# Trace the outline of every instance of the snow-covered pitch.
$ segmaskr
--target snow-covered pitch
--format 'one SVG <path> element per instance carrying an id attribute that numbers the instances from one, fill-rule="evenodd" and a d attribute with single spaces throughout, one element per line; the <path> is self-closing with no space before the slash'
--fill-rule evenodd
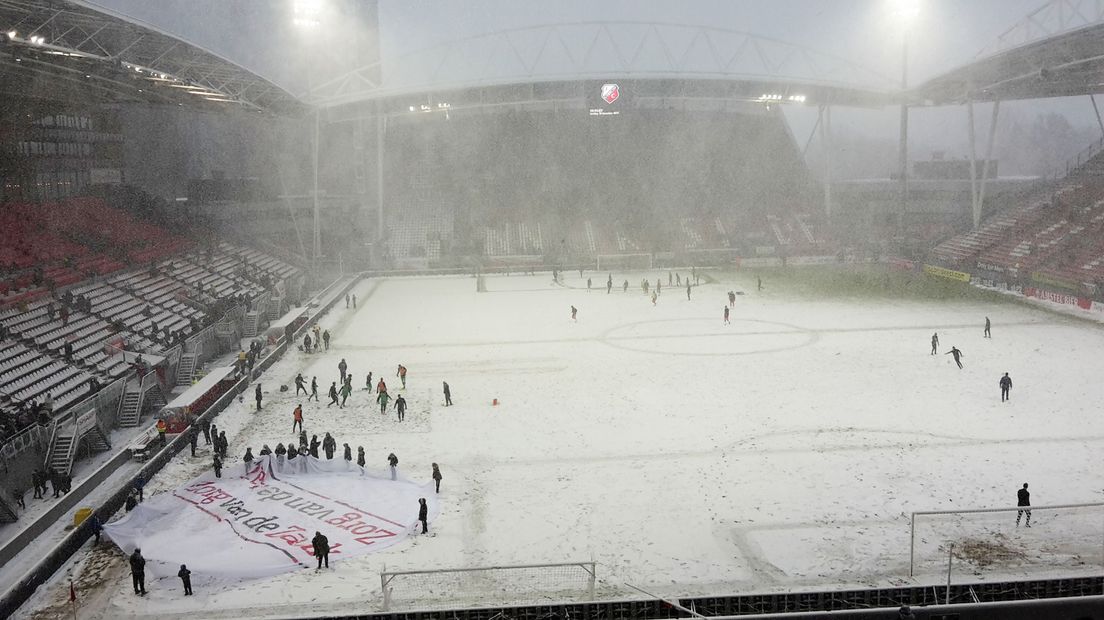
<path id="1" fill-rule="evenodd" d="M 379 571 L 585 561 L 598 562 L 599 597 L 640 596 L 625 583 L 662 595 L 719 594 L 913 582 L 907 579 L 911 511 L 1013 506 L 1022 482 L 1030 482 L 1034 505 L 1103 500 L 1104 384 L 1100 379 L 1104 334 L 1098 326 L 1013 303 L 803 296 L 768 278 L 758 293 L 753 274 L 714 274 L 688 295 L 656 271 L 664 286 L 656 305 L 640 290 L 641 273 L 613 273 L 614 292 L 606 294 L 607 273 L 566 273 L 565 286 L 553 285 L 550 276 L 486 276 L 484 293 L 470 277 L 372 279 L 358 284 L 359 310 L 338 306 L 321 322 L 334 336 L 329 353 L 291 353 L 264 375 L 265 409 L 254 414 L 251 389 L 216 421 L 229 437 L 231 460 L 239 459 L 246 447 L 292 441 L 292 408 L 303 401 L 307 431 L 366 448 L 369 466 L 384 468 L 388 452 L 396 452 L 405 475 L 428 482 L 432 461 L 442 470 L 441 511 L 427 535 L 364 558 L 335 562 L 331 571 L 303 571 L 241 583 L 210 583 L 193 574 L 195 596 L 183 598 L 175 578 L 151 584 L 148 598 L 133 597 L 123 559 L 85 551 L 76 562 L 107 566 L 88 597 L 108 617 L 183 617 L 202 609 L 203 617 L 244 617 L 379 609 Z M 397 390 L 397 364 L 407 365 L 408 418 L 399 424 L 392 409 L 383 417 L 363 384 L 368 370 Z M 202 444 L 200 458 L 183 453 L 147 486 L 147 493 L 170 489 L 210 464 L 209 451 Z M 327 407 L 325 393 L 346 358 L 356 389 L 347 408 Z M 958 578 L 1023 576 L 1023 567 L 991 565 L 983 570 L 961 562 Z M 294 396 L 293 376 L 299 371 L 320 381 L 321 404 Z M 1082 566 L 1033 566 L 1034 574 L 1073 574 L 1080 570 L 1101 570 L 1100 558 L 1084 557 Z M 728 326 L 721 321 L 728 290 L 741 290 Z M 1010 402 L 1001 403 L 998 381 L 1005 371 L 1014 381 Z M 35 600 L 40 607 L 64 600 L 66 583 Z M 964 351 L 962 370 L 945 353 L 953 345 Z M 443 407 L 442 380 L 450 383 L 454 407 Z M 939 333 L 939 355 L 929 355 L 931 333 Z M 943 575 L 920 574 L 915 582 L 941 582 Z M 992 318 L 992 339 L 983 338 L 984 317 Z M 1005 544 L 1020 544 L 1013 528 Z M 1044 521 L 1030 531 L 1041 538 Z"/>

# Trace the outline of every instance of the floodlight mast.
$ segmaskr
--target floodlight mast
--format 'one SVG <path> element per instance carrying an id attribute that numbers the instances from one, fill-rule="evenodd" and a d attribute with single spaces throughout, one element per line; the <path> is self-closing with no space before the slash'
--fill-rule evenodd
<path id="1" fill-rule="evenodd" d="M 900 22 L 902 33 L 901 86 L 901 97 L 898 171 L 900 184 L 898 218 L 897 226 L 899 235 L 903 237 L 909 196 L 908 173 L 908 123 L 909 117 L 907 96 L 908 80 L 908 61 L 909 31 L 920 12 L 920 5 L 919 0 L 893 0 L 894 5 L 892 11 L 893 15 Z"/>

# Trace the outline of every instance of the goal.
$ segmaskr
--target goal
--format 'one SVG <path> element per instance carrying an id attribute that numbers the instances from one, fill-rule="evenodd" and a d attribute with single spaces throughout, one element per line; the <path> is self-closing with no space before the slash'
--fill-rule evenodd
<path id="1" fill-rule="evenodd" d="M 594 599 L 596 575 L 594 562 L 541 564 L 413 571 L 386 571 L 380 573 L 384 612 L 399 608 L 409 610 L 473 607 L 514 604 L 531 604 L 549 602 L 589 601 Z"/>
<path id="2" fill-rule="evenodd" d="M 625 254 L 598 254 L 596 271 L 630 271 L 649 270 L 653 268 L 653 255 L 649 253 L 629 253 Z"/>
<path id="3" fill-rule="evenodd" d="M 968 565 L 971 572 L 977 574 L 1047 570 L 1104 569 L 1104 502 L 1065 505 L 947 511 L 913 512 L 911 517 L 909 575 L 940 573 L 947 572 L 949 562 L 959 565 Z"/>

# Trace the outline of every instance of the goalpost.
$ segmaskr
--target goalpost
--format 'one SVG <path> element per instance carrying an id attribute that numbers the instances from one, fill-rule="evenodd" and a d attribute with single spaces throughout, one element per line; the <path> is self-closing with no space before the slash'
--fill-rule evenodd
<path id="1" fill-rule="evenodd" d="M 385 571 L 380 573 L 384 612 L 396 605 L 406 609 L 454 608 L 509 604 L 529 604 L 537 602 L 560 602 L 584 600 L 594 600 L 596 578 L 594 561 L 587 562 L 501 566 L 413 571 Z"/>
<path id="2" fill-rule="evenodd" d="M 1066 569 L 1093 566 L 1104 568 L 1104 502 L 1078 504 L 944 511 L 920 511 L 912 513 L 910 527 L 909 577 L 919 573 L 941 572 L 947 570 L 948 553 L 955 559 L 969 563 L 974 570 Z"/>
<path id="3" fill-rule="evenodd" d="M 596 271 L 630 271 L 651 270 L 653 267 L 653 255 L 650 253 L 628 253 L 626 254 L 600 254 L 596 255 L 597 264 Z"/>

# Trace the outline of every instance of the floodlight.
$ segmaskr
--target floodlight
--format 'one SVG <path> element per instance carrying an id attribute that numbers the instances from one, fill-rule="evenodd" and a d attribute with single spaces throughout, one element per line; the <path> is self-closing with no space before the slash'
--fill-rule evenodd
<path id="1" fill-rule="evenodd" d="M 912 23 L 918 16 L 921 9 L 920 0 L 891 0 L 891 12 L 898 20 L 907 25 Z"/>
<path id="2" fill-rule="evenodd" d="M 16 30 L 11 30 L 6 33 L 8 37 L 10 40 L 14 40 L 18 34 Z"/>

